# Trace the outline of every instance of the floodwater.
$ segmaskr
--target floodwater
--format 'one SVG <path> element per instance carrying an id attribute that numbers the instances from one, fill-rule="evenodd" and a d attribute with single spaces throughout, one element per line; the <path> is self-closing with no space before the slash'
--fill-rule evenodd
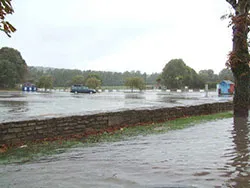
<path id="1" fill-rule="evenodd" d="M 181 93 L 173 92 L 169 93 L 160 91 L 148 91 L 141 93 L 127 93 L 122 91 L 120 92 L 105 92 L 94 94 L 74 94 L 67 92 L 36 93 L 20 92 L 0 92 L 0 123 L 3 122 L 15 121 L 33 119 L 38 119 L 56 117 L 74 115 L 79 115 L 102 112 L 130 109 L 146 108 L 165 107 L 182 106 L 216 102 L 224 102 L 232 99 L 232 97 L 218 97 L 217 92 L 209 92 L 207 98 L 205 93 L 195 92 L 190 93 L 186 92 Z"/>
<path id="2" fill-rule="evenodd" d="M 49 188 L 53 187 L 68 188 L 157 188 L 200 188 L 225 187 L 246 188 L 250 187 L 249 142 L 249 134 L 247 121 L 242 122 L 238 120 L 234 122 L 232 118 L 199 124 L 182 130 L 172 131 L 162 134 L 135 137 L 125 141 L 98 144 L 91 147 L 79 147 L 71 149 L 64 153 L 42 158 L 32 162 L 21 164 L 0 165 L 0 187 L 5 188 L 25 188 L 29 187 L 36 188 Z"/>

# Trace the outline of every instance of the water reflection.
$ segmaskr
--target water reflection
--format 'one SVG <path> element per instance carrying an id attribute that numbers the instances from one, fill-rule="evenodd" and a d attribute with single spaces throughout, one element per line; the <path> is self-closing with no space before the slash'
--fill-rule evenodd
<path id="1" fill-rule="evenodd" d="M 24 112 L 28 111 L 27 104 L 29 104 L 25 101 L 0 101 L 0 107 L 3 107 L 1 106 L 8 108 L 8 113 L 17 113 Z"/>
<path id="2" fill-rule="evenodd" d="M 160 96 L 158 100 L 159 102 L 172 103 L 177 103 L 177 98 L 168 96 Z"/>
<path id="3" fill-rule="evenodd" d="M 227 175 L 228 177 L 232 177 L 230 180 L 231 187 L 235 187 L 239 188 L 244 187 L 249 187 L 250 183 L 250 172 L 249 159 L 250 155 L 249 144 L 249 123 L 247 118 L 238 117 L 234 117 L 234 124 L 233 131 L 232 131 L 234 147 L 233 146 L 234 151 L 232 153 L 233 158 L 231 160 L 228 164 L 231 166 L 231 170 L 229 171 Z"/>
<path id="4" fill-rule="evenodd" d="M 145 97 L 142 92 L 138 93 L 125 93 L 125 99 L 145 99 Z"/>
<path id="5" fill-rule="evenodd" d="M 0 166 L 0 187 L 17 187 L 21 188 L 32 187 L 58 187 L 59 183 L 61 187 L 100 187 L 104 188 L 117 187 L 145 187 L 149 188 L 158 187 L 191 187 L 200 188 L 223 187 L 249 187 L 249 141 L 248 137 L 249 133 L 247 121 L 240 119 L 235 119 L 235 125 L 233 128 L 233 118 L 218 120 L 200 124 L 186 129 L 175 131 L 170 131 L 164 134 L 140 136 L 127 140 L 118 142 L 97 144 L 90 147 L 81 147 L 73 148 L 64 153 L 43 158 L 39 160 L 24 164 Z"/>
<path id="6" fill-rule="evenodd" d="M 55 117 L 72 115 L 93 113 L 128 109 L 169 107 L 193 105 L 207 103 L 231 100 L 229 99 L 222 99 L 218 97 L 217 93 L 209 93 L 209 97 L 205 98 L 203 93 L 196 92 L 190 93 L 179 93 L 151 91 L 146 91 L 141 93 L 137 92 L 132 93 L 127 91 L 123 91 L 121 92 L 104 92 L 91 95 L 87 94 L 73 94 L 69 92 L 34 93 L 16 92 L 0 92 L 0 122 L 16 121 L 44 117 L 48 114 L 55 114 Z M 27 107 L 24 107 L 24 101 L 27 102 Z M 12 110 L 9 106 L 15 106 Z M 20 101 L 16 103 L 10 101 Z M 22 103 L 18 108 L 18 103 Z M 7 111 L 11 110 L 10 113 Z"/>

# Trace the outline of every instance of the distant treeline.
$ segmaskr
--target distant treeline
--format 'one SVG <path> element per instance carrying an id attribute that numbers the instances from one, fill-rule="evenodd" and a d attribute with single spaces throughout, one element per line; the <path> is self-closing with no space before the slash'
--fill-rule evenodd
<path id="1" fill-rule="evenodd" d="M 29 66 L 28 71 L 29 75 L 27 80 L 34 83 L 37 83 L 41 77 L 47 75 L 52 76 L 53 80 L 53 87 L 70 87 L 72 78 L 78 75 L 82 75 L 85 79 L 90 75 L 97 75 L 100 79 L 102 83 L 101 86 L 123 86 L 127 78 L 135 77 L 139 77 L 145 80 L 146 85 L 150 85 L 154 86 L 159 85 L 159 80 L 161 79 L 162 73 L 156 73 L 148 74 L 139 72 L 141 71 L 120 72 L 98 71 L 93 71 L 89 70 L 83 71 L 75 69 L 74 70 L 70 69 L 63 69 L 43 67 Z M 204 84 L 208 83 L 210 88 L 215 88 L 217 83 L 224 79 L 233 80 L 233 77 L 230 69 L 225 69 L 221 70 L 219 74 L 215 74 L 211 68 L 207 70 L 203 70 L 199 71 L 198 75 L 200 80 L 202 80 Z"/>
<path id="2" fill-rule="evenodd" d="M 128 71 L 122 73 L 120 72 L 97 71 L 93 71 L 89 70 L 83 71 L 75 69 L 74 70 L 70 69 L 63 69 L 53 68 L 41 67 L 29 66 L 28 69 L 29 74 L 28 79 L 30 82 L 37 83 L 42 76 L 44 76 L 49 75 L 53 77 L 53 86 L 56 87 L 66 87 L 70 86 L 72 78 L 78 75 L 82 75 L 85 79 L 86 78 L 90 75 L 97 75 L 100 79 L 102 83 L 102 86 L 123 86 L 127 78 L 134 77 L 141 77 L 145 81 L 147 85 L 155 85 L 157 79 L 160 75 L 160 73 L 156 73 L 150 74 L 142 73 L 139 71 L 132 71 L 128 72 Z"/>
<path id="3" fill-rule="evenodd" d="M 215 74 L 212 69 L 202 70 L 198 73 L 193 69 L 185 64 L 182 59 L 172 59 L 166 64 L 161 73 L 156 73 L 148 74 L 139 72 L 141 71 L 112 72 L 104 71 L 78 70 L 41 67 L 28 66 L 18 50 L 12 48 L 4 47 L 0 49 L 0 88 L 14 88 L 25 82 L 32 82 L 38 86 L 46 88 L 59 87 L 68 87 L 75 83 L 79 83 L 93 85 L 97 85 L 94 87 L 105 86 L 124 86 L 127 80 L 132 79 L 141 81 L 150 87 L 155 86 L 160 88 L 179 89 L 183 88 L 187 86 L 190 88 L 204 88 L 204 84 L 209 84 L 209 88 L 215 88 L 217 83 L 218 83 L 222 80 L 229 80 L 234 81 L 232 73 L 230 69 L 222 69 L 219 74 Z"/>

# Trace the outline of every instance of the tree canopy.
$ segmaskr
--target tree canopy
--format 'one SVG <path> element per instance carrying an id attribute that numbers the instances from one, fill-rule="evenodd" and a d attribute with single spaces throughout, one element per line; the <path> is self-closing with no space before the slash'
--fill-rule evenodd
<path id="1" fill-rule="evenodd" d="M 73 77 L 70 82 L 70 85 L 79 84 L 85 84 L 85 78 L 81 75 L 77 75 Z"/>
<path id="2" fill-rule="evenodd" d="M 214 73 L 215 72 L 211 69 L 206 69 L 208 70 L 201 70 L 199 71 L 199 75 L 204 83 L 206 83 L 217 82 L 218 80 L 218 75 Z"/>
<path id="3" fill-rule="evenodd" d="M 141 90 L 145 89 L 145 82 L 142 78 L 138 77 L 129 77 L 131 78 L 127 78 L 125 82 L 125 86 L 127 86 L 131 88 L 132 92 L 133 92 L 134 89 L 138 89 Z"/>
<path id="4" fill-rule="evenodd" d="M 139 71 L 132 71 L 128 72 L 128 71 L 122 73 L 120 72 L 98 71 L 93 71 L 87 70 L 83 71 L 75 69 L 74 70 L 70 69 L 46 68 L 48 67 L 36 67 L 30 66 L 32 67 L 28 67 L 29 71 L 29 80 L 34 83 L 37 83 L 39 79 L 41 76 L 50 75 L 54 78 L 53 82 L 53 86 L 58 87 L 67 87 L 71 85 L 72 80 L 76 75 L 80 75 L 84 77 L 85 81 L 90 77 L 95 77 L 99 80 L 101 80 L 101 85 L 104 86 L 120 86 L 124 85 L 126 78 L 131 77 L 140 77 L 145 80 L 145 82 L 149 85 L 155 85 L 156 83 L 156 79 L 159 77 L 160 73 L 155 73 L 149 74 L 143 73 L 143 74 Z"/>
<path id="5" fill-rule="evenodd" d="M 89 88 L 96 89 L 101 86 L 101 80 L 100 80 L 95 77 L 90 77 L 85 81 L 85 85 L 89 87 Z"/>
<path id="6" fill-rule="evenodd" d="M 75 69 L 62 69 L 42 67 L 28 67 L 29 71 L 29 76 L 28 80 L 31 82 L 36 83 L 38 82 L 40 77 L 50 75 L 53 77 L 53 87 L 67 87 L 73 84 L 85 84 L 89 77 L 94 77 L 101 81 L 101 86 L 123 86 L 127 78 L 134 77 L 139 77 L 144 80 L 145 84 L 152 86 L 157 86 L 164 85 L 163 83 L 162 74 L 158 73 L 154 73 L 150 74 L 142 73 L 139 71 L 132 71 L 128 72 L 128 71 L 122 73 L 120 72 L 95 71 L 89 71 L 91 70 L 83 71 Z M 215 88 L 217 83 L 224 79 L 223 74 L 215 74 L 213 70 L 209 69 L 207 70 L 201 70 L 198 75 L 192 71 L 190 72 L 197 76 L 192 76 L 191 84 L 186 86 L 192 87 L 197 84 L 201 86 L 193 87 L 195 88 L 204 88 L 204 82 L 208 83 L 210 88 Z M 206 73 L 210 74 L 211 72 L 212 77 L 206 75 Z M 82 81 L 75 81 L 79 79 L 77 77 Z M 230 72 L 230 69 L 225 69 Z M 195 78 L 198 76 L 197 80 Z M 200 85 L 200 81 L 202 84 Z"/>
<path id="7" fill-rule="evenodd" d="M 12 48 L 10 48 L 4 47 L 0 49 L 0 87 L 3 88 L 10 88 L 15 86 L 15 84 L 23 83 L 24 82 L 27 75 L 27 66 L 25 61 L 22 57 L 19 51 L 16 50 Z"/>
<path id="8" fill-rule="evenodd" d="M 229 80 L 234 81 L 234 79 L 233 74 L 231 70 L 227 68 L 223 69 L 220 71 L 218 77 L 219 75 L 220 80 Z"/>
<path id="9" fill-rule="evenodd" d="M 168 88 L 182 88 L 185 86 L 191 87 L 194 88 L 199 88 L 203 86 L 204 86 L 204 82 L 202 81 L 198 75 L 193 69 L 186 65 L 182 59 L 172 59 L 166 64 L 163 70 L 161 78 L 163 84 Z"/>
<path id="10" fill-rule="evenodd" d="M 42 76 L 39 80 L 38 85 L 38 87 L 43 88 L 44 88 L 46 92 L 47 89 L 49 89 L 53 88 L 53 80 L 52 76 L 48 76 L 50 75 L 46 76 Z"/>

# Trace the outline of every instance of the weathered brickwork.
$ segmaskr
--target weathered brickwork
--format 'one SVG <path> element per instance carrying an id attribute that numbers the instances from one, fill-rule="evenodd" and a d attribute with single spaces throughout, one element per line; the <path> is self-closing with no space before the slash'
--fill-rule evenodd
<path id="1" fill-rule="evenodd" d="M 232 102 L 221 103 L 205 104 L 193 106 L 153 109 L 131 110 L 114 112 L 110 112 L 91 115 L 75 116 L 56 118 L 47 119 L 43 120 L 33 120 L 14 122 L 0 123 L 0 145 L 5 144 L 15 144 L 20 142 L 31 141 L 47 138 L 51 138 L 61 136 L 68 136 L 77 134 L 81 134 L 83 135 L 92 132 L 99 131 L 105 129 L 118 127 L 125 126 L 131 126 L 140 123 L 159 122 L 181 117 L 215 113 L 225 111 L 232 110 Z"/>

